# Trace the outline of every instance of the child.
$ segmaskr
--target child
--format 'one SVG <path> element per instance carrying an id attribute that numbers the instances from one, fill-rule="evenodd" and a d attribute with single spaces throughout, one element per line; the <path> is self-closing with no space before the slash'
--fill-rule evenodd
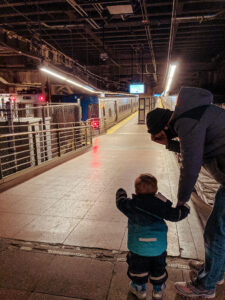
<path id="1" fill-rule="evenodd" d="M 128 217 L 128 247 L 129 251 L 127 255 L 128 271 L 128 277 L 132 280 L 129 287 L 130 291 L 139 299 L 146 299 L 146 287 L 145 285 L 148 281 L 148 277 L 153 286 L 153 299 L 162 299 L 163 291 L 166 287 L 165 283 L 168 277 L 166 269 L 167 227 L 164 219 L 175 222 L 184 219 L 190 211 L 189 207 L 181 206 L 173 208 L 172 203 L 159 193 L 157 195 L 157 179 L 150 174 L 141 174 L 135 181 L 135 194 L 132 195 L 132 199 L 127 198 L 127 192 L 121 188 L 116 192 L 116 204 L 118 209 Z"/>

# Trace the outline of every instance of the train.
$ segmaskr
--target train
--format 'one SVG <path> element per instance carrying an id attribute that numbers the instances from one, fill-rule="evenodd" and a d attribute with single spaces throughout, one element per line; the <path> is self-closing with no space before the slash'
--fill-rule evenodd
<path id="1" fill-rule="evenodd" d="M 103 95 L 99 96 L 86 94 L 73 94 L 69 95 L 61 96 L 59 101 L 55 102 L 52 102 L 48 105 L 61 106 L 61 111 L 63 104 L 76 104 L 76 107 L 79 107 L 79 112 L 73 118 L 75 122 L 82 122 L 90 121 L 93 129 L 98 129 L 103 126 L 105 130 L 107 129 L 136 111 L 137 111 L 138 107 L 138 95 L 133 94 Z M 46 99 L 44 95 L 40 93 L 24 93 L 4 94 L 0 94 L 0 109 L 6 109 L 7 103 L 11 103 L 12 109 L 21 111 L 21 113 L 23 109 L 26 112 L 33 107 L 34 108 L 47 105 Z"/>
<path id="2" fill-rule="evenodd" d="M 162 108 L 170 109 L 170 110 L 174 111 L 175 109 L 175 108 L 177 101 L 177 95 L 172 95 L 170 96 L 160 96 L 154 97 L 155 99 L 155 107 Z"/>
<path id="3" fill-rule="evenodd" d="M 175 105 L 176 107 L 178 95 L 169 95 L 167 96 L 162 96 L 158 98 L 157 99 L 157 104 L 159 108 L 160 106 L 160 105 L 165 108 L 169 109 L 173 111 L 175 110 Z M 225 109 L 225 103 L 219 103 L 215 101 L 215 103 L 214 104 L 221 107 Z"/>
<path id="4" fill-rule="evenodd" d="M 102 120 L 103 120 L 105 129 L 107 129 L 136 111 L 137 111 L 138 107 L 138 102 L 139 98 L 138 95 L 119 95 L 111 96 L 113 95 L 103 96 L 99 96 L 101 97 L 91 95 L 81 94 L 75 94 L 71 95 L 63 96 L 61 100 L 62 103 L 76 103 L 80 104 L 81 110 L 81 120 L 84 121 L 91 120 L 91 126 L 98 129 Z"/>

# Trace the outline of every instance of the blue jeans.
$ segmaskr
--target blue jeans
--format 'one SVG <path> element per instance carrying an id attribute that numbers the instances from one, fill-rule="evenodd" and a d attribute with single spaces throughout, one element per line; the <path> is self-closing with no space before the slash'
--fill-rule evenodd
<path id="1" fill-rule="evenodd" d="M 213 210 L 207 222 L 204 233 L 205 253 L 205 265 L 203 270 L 199 272 L 198 277 L 198 281 L 205 289 L 210 290 L 216 288 L 216 283 L 222 279 L 224 275 L 225 271 L 225 185 L 222 185 L 219 189 L 216 194 Z"/>

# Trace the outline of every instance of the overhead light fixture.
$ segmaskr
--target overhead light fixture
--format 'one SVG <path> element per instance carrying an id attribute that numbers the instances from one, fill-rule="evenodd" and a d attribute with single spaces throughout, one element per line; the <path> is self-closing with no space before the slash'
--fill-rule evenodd
<path id="1" fill-rule="evenodd" d="M 68 83 L 73 85 L 90 92 L 93 93 L 100 93 L 100 91 L 97 91 L 93 89 L 93 88 L 89 86 L 78 82 L 67 78 L 66 77 L 61 75 L 53 70 L 51 70 L 45 67 L 41 67 L 40 70 L 52 76 L 62 80 Z"/>
<path id="2" fill-rule="evenodd" d="M 177 66 L 176 64 L 171 64 L 169 67 L 168 77 L 167 79 L 167 83 L 165 91 L 165 93 L 169 93 L 168 92 L 170 88 L 173 77 L 174 76 L 175 70 Z"/>
<path id="3" fill-rule="evenodd" d="M 107 8 L 110 14 L 113 15 L 120 15 L 129 14 L 133 14 L 133 10 L 132 5 L 128 5 L 130 4 L 126 5 L 119 5 L 107 6 Z"/>

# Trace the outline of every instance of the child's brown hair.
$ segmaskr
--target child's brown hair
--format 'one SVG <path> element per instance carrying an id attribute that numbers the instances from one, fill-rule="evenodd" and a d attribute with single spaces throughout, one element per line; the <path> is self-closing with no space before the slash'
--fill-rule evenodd
<path id="1" fill-rule="evenodd" d="M 136 194 L 146 194 L 151 193 L 149 194 L 154 194 L 156 193 L 158 188 L 157 185 L 157 179 L 152 175 L 148 173 L 144 173 L 146 174 L 141 174 L 136 178 L 135 183 L 135 190 Z"/>

